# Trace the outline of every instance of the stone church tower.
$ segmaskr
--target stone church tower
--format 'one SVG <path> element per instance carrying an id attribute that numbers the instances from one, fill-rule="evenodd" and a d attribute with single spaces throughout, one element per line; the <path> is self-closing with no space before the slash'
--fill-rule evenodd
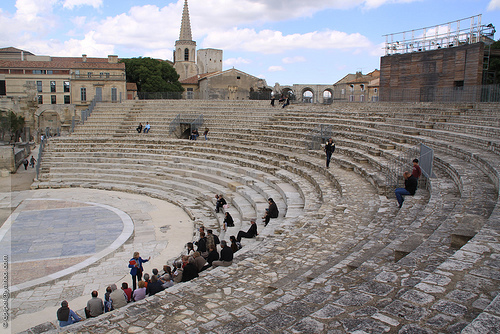
<path id="1" fill-rule="evenodd" d="M 210 73 L 218 71 L 222 71 L 222 67 L 223 51 L 216 49 L 199 49 L 197 58 L 196 55 L 196 42 L 192 40 L 189 12 L 187 0 L 185 0 L 182 17 L 179 39 L 175 42 L 174 59 L 174 68 L 180 76 L 179 81 L 201 74 Z M 196 57 L 198 62 L 198 65 L 196 62 Z"/>
<path id="2" fill-rule="evenodd" d="M 188 6 L 187 0 L 185 0 L 181 24 L 179 39 L 175 42 L 174 61 L 174 67 L 180 76 L 179 80 L 182 80 L 194 76 L 198 74 L 198 67 L 196 64 L 196 42 L 192 40 L 192 36 L 190 22 Z"/>

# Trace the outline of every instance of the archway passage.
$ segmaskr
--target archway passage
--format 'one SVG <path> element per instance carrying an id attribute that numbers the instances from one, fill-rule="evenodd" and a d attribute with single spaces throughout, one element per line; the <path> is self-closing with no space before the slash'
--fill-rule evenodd
<path id="1" fill-rule="evenodd" d="M 307 89 L 303 91 L 302 96 L 302 102 L 305 103 L 313 103 L 314 95 L 312 91 L 313 90 Z"/>
<path id="2" fill-rule="evenodd" d="M 327 89 L 323 91 L 323 103 L 326 104 L 331 104 L 333 101 L 333 90 L 329 89 Z"/>

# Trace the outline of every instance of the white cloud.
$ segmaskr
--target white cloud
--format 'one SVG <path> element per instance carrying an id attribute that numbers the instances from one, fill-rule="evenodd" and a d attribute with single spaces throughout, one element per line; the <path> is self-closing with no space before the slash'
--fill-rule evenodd
<path id="1" fill-rule="evenodd" d="M 286 71 L 285 70 L 282 66 L 270 66 L 268 69 L 269 72 Z"/>
<path id="2" fill-rule="evenodd" d="M 211 45 L 212 47 L 227 50 L 240 50 L 264 53 L 266 54 L 279 53 L 290 50 L 299 49 L 341 49 L 364 48 L 370 47 L 372 44 L 366 37 L 358 33 L 349 34 L 342 32 L 329 30 L 321 32 L 313 32 L 302 34 L 283 35 L 281 31 L 265 30 L 257 32 L 253 29 L 240 29 L 235 28 L 224 31 L 215 31 L 207 36 L 204 41 L 204 44 Z"/>
<path id="3" fill-rule="evenodd" d="M 288 64 L 290 64 L 300 62 L 305 62 L 306 60 L 306 58 L 301 56 L 295 56 L 293 57 L 286 57 L 282 59 L 283 63 Z"/>
<path id="4" fill-rule="evenodd" d="M 315 13 L 327 9 L 348 9 L 359 7 L 366 9 L 374 9 L 386 4 L 403 3 L 407 3 L 422 0 L 334 0 L 314 1 L 292 0 L 215 0 L 207 1 L 203 0 L 189 1 L 190 14 L 193 22 L 199 22 L 198 26 L 195 25 L 196 29 L 200 29 L 205 28 L 207 32 L 213 25 L 215 21 L 219 27 L 229 27 L 234 26 L 236 22 L 241 25 L 258 22 L 281 21 L 295 18 L 310 17 Z"/>
<path id="5" fill-rule="evenodd" d="M 86 6 L 91 6 L 94 8 L 98 8 L 102 6 L 103 0 L 64 0 L 63 5 L 63 7 L 71 10 L 75 7 Z"/>
<path id="6" fill-rule="evenodd" d="M 491 0 L 489 4 L 487 10 L 488 8 L 488 11 L 500 10 L 500 0 Z"/>
<path id="7" fill-rule="evenodd" d="M 224 66 L 231 67 L 236 65 L 245 64 L 250 64 L 251 62 L 250 60 L 242 58 L 243 57 L 239 57 L 237 58 L 229 58 L 225 60 L 224 61 Z"/>

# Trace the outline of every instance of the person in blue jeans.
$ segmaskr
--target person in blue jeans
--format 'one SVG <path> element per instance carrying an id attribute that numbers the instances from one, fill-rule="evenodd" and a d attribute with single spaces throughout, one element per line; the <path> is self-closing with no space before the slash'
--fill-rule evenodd
<path id="1" fill-rule="evenodd" d="M 413 196 L 415 193 L 417 189 L 418 182 L 416 178 L 409 172 L 405 171 L 403 175 L 403 176 L 405 180 L 405 188 L 397 188 L 395 189 L 395 193 L 398 203 L 399 208 L 401 208 L 403 204 L 405 195 L 409 195 Z"/>
<path id="2" fill-rule="evenodd" d="M 127 267 L 131 268 L 130 274 L 132 275 L 132 280 L 133 286 L 132 290 L 135 290 L 137 287 L 137 282 L 141 280 L 142 280 L 143 267 L 142 264 L 149 261 L 150 257 L 147 259 L 142 259 L 140 256 L 139 252 L 134 252 L 133 257 L 129 262 L 129 266 Z"/>
<path id="3" fill-rule="evenodd" d="M 57 316 L 59 323 L 60 327 L 64 327 L 80 321 L 82 320 L 74 311 L 69 308 L 68 302 L 65 300 L 61 302 L 61 306 L 57 311 Z"/>

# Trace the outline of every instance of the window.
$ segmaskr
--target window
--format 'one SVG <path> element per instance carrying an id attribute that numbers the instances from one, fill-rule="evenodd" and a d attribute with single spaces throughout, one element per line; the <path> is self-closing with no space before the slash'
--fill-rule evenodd
<path id="1" fill-rule="evenodd" d="M 53 70 L 47 70 L 47 74 L 51 74 L 52 75 L 53 74 Z"/>
<path id="2" fill-rule="evenodd" d="M 92 72 L 88 72 L 87 75 L 88 78 L 91 78 L 92 76 Z"/>
<path id="3" fill-rule="evenodd" d="M 56 95 L 51 95 L 51 104 L 56 104 Z"/>
<path id="4" fill-rule="evenodd" d="M 110 78 L 110 73 L 105 73 L 106 78 Z"/>
<path id="5" fill-rule="evenodd" d="M 100 72 L 100 76 L 101 78 L 105 75 L 104 74 L 103 72 Z"/>
<path id="6" fill-rule="evenodd" d="M 56 82 L 54 81 L 50 81 L 50 91 L 52 92 L 56 92 Z"/>
<path id="7" fill-rule="evenodd" d="M 68 81 L 64 81 L 63 85 L 64 87 L 64 92 L 67 93 L 65 92 L 70 92 L 70 82 Z"/>
<path id="8" fill-rule="evenodd" d="M 64 104 L 69 104 L 71 103 L 70 98 L 70 96 L 68 95 L 64 95 Z"/>
<path id="9" fill-rule="evenodd" d="M 240 76 L 237 76 L 238 81 L 240 78 Z"/>
<path id="10" fill-rule="evenodd" d="M 184 53 L 184 60 L 187 61 L 189 60 L 189 52 L 188 48 L 185 48 Z"/>
<path id="11" fill-rule="evenodd" d="M 4 80 L 0 80 L 0 96 L 2 95 L 6 95 L 6 81 Z"/>
<path id="12" fill-rule="evenodd" d="M 38 104 L 43 104 L 43 96 L 42 95 L 38 95 Z"/>
<path id="13" fill-rule="evenodd" d="M 350 86 L 350 91 L 353 92 L 354 90 L 354 86 L 352 83 Z"/>
<path id="14" fill-rule="evenodd" d="M 360 86 L 362 93 L 365 89 L 365 85 L 363 84 L 362 84 Z"/>
<path id="15" fill-rule="evenodd" d="M 454 81 L 454 89 L 457 90 L 463 90 L 464 85 L 464 81 L 462 80 L 460 81 Z"/>
<path id="16" fill-rule="evenodd" d="M 378 88 L 374 88 L 374 93 L 378 93 Z"/>
<path id="17" fill-rule="evenodd" d="M 116 102 L 117 100 L 117 88 L 111 88 L 111 97 L 113 102 Z"/>
<path id="18" fill-rule="evenodd" d="M 82 102 L 86 101 L 86 88 L 81 88 L 81 100 Z"/>
<path id="19" fill-rule="evenodd" d="M 42 92 L 42 81 L 37 81 L 37 92 Z"/>
<path id="20" fill-rule="evenodd" d="M 341 89 L 341 95 L 344 95 L 345 93 L 345 89 Z"/>

